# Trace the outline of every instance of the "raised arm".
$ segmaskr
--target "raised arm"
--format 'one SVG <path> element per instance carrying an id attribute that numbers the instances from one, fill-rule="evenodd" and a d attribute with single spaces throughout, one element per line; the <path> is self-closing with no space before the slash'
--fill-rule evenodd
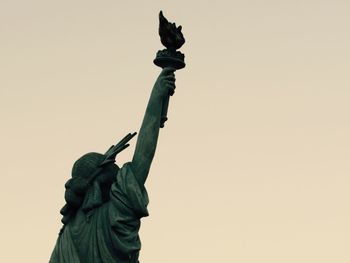
<path id="1" fill-rule="evenodd" d="M 162 111 L 162 105 L 165 97 L 175 89 L 175 77 L 173 68 L 164 68 L 157 79 L 152 90 L 151 94 L 142 123 L 138 136 L 135 152 L 132 161 L 132 167 L 137 179 L 140 184 L 144 184 L 147 178 L 157 145 Z"/>

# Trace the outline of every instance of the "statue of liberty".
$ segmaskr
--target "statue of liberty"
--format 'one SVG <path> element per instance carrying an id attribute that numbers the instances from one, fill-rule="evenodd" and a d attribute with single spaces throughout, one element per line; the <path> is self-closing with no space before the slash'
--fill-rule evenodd
<path id="1" fill-rule="evenodd" d="M 140 219 L 148 215 L 148 197 L 145 185 L 156 149 L 160 127 L 164 127 L 169 98 L 175 91 L 175 70 L 184 67 L 184 63 L 179 67 L 179 58 L 172 58 L 167 51 L 165 56 L 158 53 L 154 62 L 163 68 L 152 89 L 138 137 L 132 161 L 126 163 L 120 167 L 115 164 L 115 156 L 129 145 L 128 141 L 137 134 L 128 134 L 118 143 L 110 147 L 105 154 L 92 152 L 84 155 L 75 162 L 72 169 L 72 176 L 65 185 L 65 197 L 66 203 L 61 210 L 63 227 L 60 232 L 49 262 L 54 263 L 137 263 L 141 246 L 140 238 L 138 232 L 140 228 Z M 168 26 L 167 35 L 169 41 L 178 42 L 179 38 L 184 43 L 181 28 L 176 28 L 174 23 L 170 25 L 160 12 L 160 33 L 162 38 L 161 27 L 164 32 L 164 25 Z M 171 36 L 171 32 L 177 33 L 177 41 Z M 181 53 L 173 49 L 170 53 Z"/>

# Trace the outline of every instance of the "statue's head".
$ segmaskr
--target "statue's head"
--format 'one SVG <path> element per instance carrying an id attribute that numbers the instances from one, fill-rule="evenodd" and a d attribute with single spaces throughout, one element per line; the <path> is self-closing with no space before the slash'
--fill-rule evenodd
<path id="1" fill-rule="evenodd" d="M 90 211 L 108 201 L 109 201 L 109 194 L 112 183 L 115 181 L 119 168 L 115 163 L 111 162 L 101 165 L 107 157 L 102 154 L 93 152 L 84 155 L 75 162 L 72 169 L 72 176 L 65 185 L 66 190 L 65 195 L 66 205 L 62 208 L 61 213 L 63 217 L 62 221 L 65 225 L 80 207 L 85 212 Z"/>
<path id="2" fill-rule="evenodd" d="M 99 153 L 92 152 L 84 155 L 75 162 L 72 169 L 72 181 L 76 180 L 78 184 L 77 190 L 81 190 L 79 187 L 87 189 L 92 186 L 96 183 L 100 186 L 103 193 L 109 190 L 110 186 L 115 179 L 119 168 L 114 162 L 109 162 L 103 165 L 100 165 L 105 161 L 106 156 Z"/>
<path id="3" fill-rule="evenodd" d="M 114 163 L 116 155 L 129 146 L 128 141 L 136 135 L 136 133 L 126 135 L 117 145 L 112 145 L 105 154 L 102 154 L 93 152 L 84 155 L 75 162 L 72 169 L 72 176 L 65 185 L 66 190 L 65 195 L 66 205 L 62 208 L 60 212 L 63 216 L 62 221 L 63 224 L 67 224 L 71 218 L 72 218 L 80 208 L 83 212 L 87 213 L 100 206 L 104 203 L 109 201 L 109 196 L 111 185 L 116 179 L 118 173 L 119 167 Z"/>

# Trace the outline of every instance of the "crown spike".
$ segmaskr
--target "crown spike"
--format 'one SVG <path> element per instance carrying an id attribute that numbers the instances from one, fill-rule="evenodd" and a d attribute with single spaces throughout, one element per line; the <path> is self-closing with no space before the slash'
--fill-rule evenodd
<path id="1" fill-rule="evenodd" d="M 106 156 L 104 160 L 100 165 L 100 167 L 108 163 L 115 162 L 116 155 L 128 147 L 129 147 L 129 144 L 126 144 L 137 134 L 135 131 L 134 133 L 130 134 L 132 133 L 127 134 L 124 138 L 115 145 L 113 145 L 109 148 L 105 154 L 105 156 Z"/>

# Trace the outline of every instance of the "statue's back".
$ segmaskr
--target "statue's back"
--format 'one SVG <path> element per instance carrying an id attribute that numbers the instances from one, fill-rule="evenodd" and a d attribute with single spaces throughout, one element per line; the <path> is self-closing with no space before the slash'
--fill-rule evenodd
<path id="1" fill-rule="evenodd" d="M 110 193 L 110 200 L 102 205 L 86 213 L 79 209 L 74 217 L 64 228 L 61 232 L 51 256 L 50 263 L 123 263 L 138 262 L 138 257 L 141 244 L 138 233 L 140 226 L 140 218 L 148 215 L 147 207 L 148 199 L 146 189 L 138 184 L 130 166 L 132 165 L 128 162 L 119 171 L 115 181 L 112 186 Z"/>

